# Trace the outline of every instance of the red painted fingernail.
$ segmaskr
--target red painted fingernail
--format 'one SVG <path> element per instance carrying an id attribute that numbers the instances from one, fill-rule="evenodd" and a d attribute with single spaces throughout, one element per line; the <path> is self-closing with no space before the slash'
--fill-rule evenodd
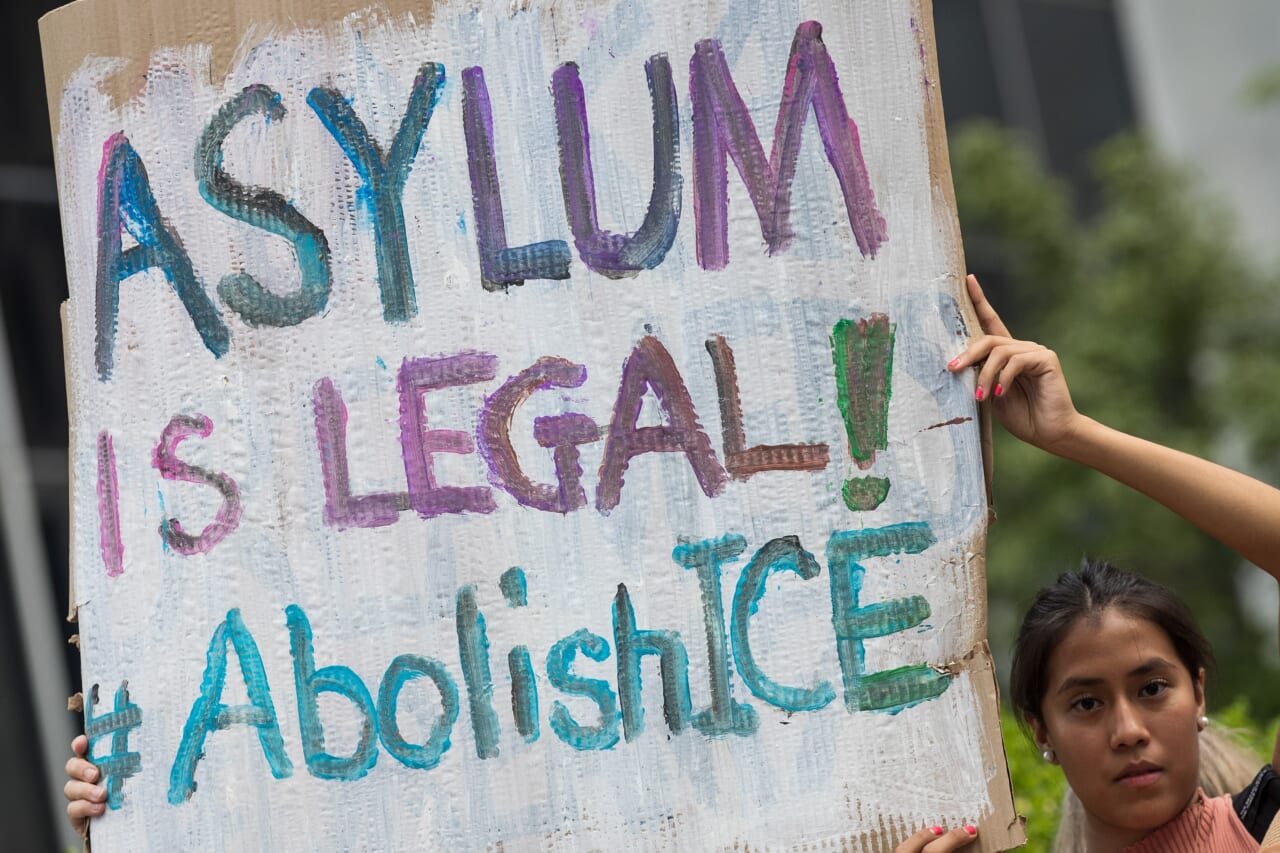
<path id="1" fill-rule="evenodd" d="M 939 836 L 943 834 L 943 830 L 941 826 L 934 826 L 930 828 L 931 833 L 935 835 L 935 836 Z"/>
<path id="2" fill-rule="evenodd" d="M 979 401 L 983 400 L 985 396 L 985 393 L 983 388 L 979 386 L 975 392 L 975 399 Z"/>
<path id="3" fill-rule="evenodd" d="M 1000 384 L 996 384 L 994 391 L 994 395 L 997 397 L 1001 397 L 1004 392 L 1003 386 Z"/>
<path id="4" fill-rule="evenodd" d="M 968 834 L 972 836 L 976 836 L 978 830 L 977 830 L 976 826 L 970 825 L 965 826 L 965 830 Z"/>
<path id="5" fill-rule="evenodd" d="M 954 369 L 958 366 L 960 362 L 960 358 L 958 357 L 948 363 L 947 368 Z"/>

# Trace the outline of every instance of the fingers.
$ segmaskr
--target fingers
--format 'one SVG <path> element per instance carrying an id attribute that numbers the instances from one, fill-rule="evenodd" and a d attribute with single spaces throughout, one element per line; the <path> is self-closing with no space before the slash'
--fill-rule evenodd
<path id="1" fill-rule="evenodd" d="M 906 839 L 895 849 L 895 853 L 921 853 L 930 842 L 937 840 L 943 832 L 941 827 L 936 826 L 918 831 Z"/>
<path id="2" fill-rule="evenodd" d="M 89 819 L 104 814 L 106 807 L 106 792 L 104 788 L 89 783 L 71 780 L 64 787 L 64 795 L 68 801 L 66 812 L 70 824 L 75 831 L 83 836 Z"/>
<path id="3" fill-rule="evenodd" d="M 947 365 L 948 371 L 957 372 L 973 365 L 981 365 L 975 395 L 978 400 L 1001 396 L 1019 375 L 1039 375 L 1059 368 L 1056 353 L 1037 343 L 987 335 L 976 340 L 959 356 Z"/>
<path id="4" fill-rule="evenodd" d="M 66 763 L 65 770 L 68 780 L 64 786 L 64 795 L 68 802 L 66 810 L 68 818 L 73 828 L 79 833 L 84 833 L 87 818 L 103 815 L 106 807 L 106 789 L 94 783 L 99 781 L 100 773 L 97 768 L 85 758 L 88 750 L 88 739 L 82 735 L 74 739 L 71 744 L 73 755 Z"/>
<path id="5" fill-rule="evenodd" d="M 983 362 L 994 348 L 1002 345 L 1017 342 L 1013 339 L 1003 336 L 984 335 L 973 340 L 965 351 L 955 358 L 947 365 L 947 369 L 953 372 L 957 372 L 966 368 Z"/>
<path id="6" fill-rule="evenodd" d="M 72 813 L 74 807 L 84 812 L 80 816 L 84 816 L 100 814 L 105 806 L 106 796 L 106 788 L 90 783 L 71 780 L 64 785 L 64 796 L 68 801 L 68 815 Z"/>
<path id="7" fill-rule="evenodd" d="M 65 769 L 66 774 L 71 781 L 97 782 L 99 773 L 96 767 L 83 758 L 73 757 L 66 762 Z"/>
<path id="8" fill-rule="evenodd" d="M 968 292 L 983 330 L 985 334 L 1007 337 L 1012 337 L 1009 331 L 991 304 L 986 298 L 975 276 L 971 274 L 966 277 Z"/>
<path id="9" fill-rule="evenodd" d="M 942 835 L 925 847 L 922 853 L 947 853 L 967 846 L 975 841 L 977 837 L 977 827 L 971 825 L 960 828 L 954 829 Z"/>
<path id="10" fill-rule="evenodd" d="M 992 396 L 1001 397 L 1019 375 L 1026 373 L 1037 375 L 1056 364 L 1056 356 L 1044 347 L 1033 342 L 1021 341 L 1011 341 L 996 346 L 991 349 L 978 375 L 975 397 L 980 401 Z"/>
<path id="11" fill-rule="evenodd" d="M 903 841 L 896 849 L 895 853 L 947 853 L 965 847 L 977 839 L 977 827 L 971 825 L 947 831 L 939 826 L 922 829 Z"/>
<path id="12" fill-rule="evenodd" d="M 1056 353 L 1042 346 L 1034 345 L 1034 348 L 1011 354 L 1000 370 L 998 383 L 995 390 L 995 396 L 1003 396 L 1002 391 L 1009 388 L 1018 377 L 1023 375 L 1038 376 L 1061 369 Z"/>

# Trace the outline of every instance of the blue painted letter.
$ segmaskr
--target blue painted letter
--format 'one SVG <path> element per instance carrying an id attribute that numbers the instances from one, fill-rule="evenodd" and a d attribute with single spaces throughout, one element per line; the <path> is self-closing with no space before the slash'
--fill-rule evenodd
<path id="1" fill-rule="evenodd" d="M 711 697 L 711 707 L 693 716 L 693 725 L 704 734 L 715 736 L 729 734 L 752 735 L 758 727 L 758 718 L 753 708 L 732 698 L 722 599 L 720 572 L 723 564 L 736 560 L 746 547 L 746 539 L 739 534 L 729 534 L 718 539 L 679 544 L 673 551 L 673 559 L 686 568 L 696 571 L 701 592 L 706 633 Z"/>
<path id="2" fill-rule="evenodd" d="M 242 272 L 225 276 L 218 285 L 218 292 L 224 302 L 253 326 L 292 326 L 323 311 L 330 292 L 329 248 L 324 234 L 280 194 L 268 188 L 242 185 L 224 170 L 222 145 L 236 124 L 243 119 L 258 114 L 265 115 L 269 121 L 282 119 L 286 112 L 279 94 L 266 85 L 256 84 L 248 87 L 228 101 L 210 121 L 201 137 L 196 153 L 196 171 L 200 194 L 215 209 L 233 218 L 288 240 L 293 246 L 301 274 L 301 284 L 298 292 L 283 296 L 266 289 L 250 275 Z"/>
<path id="3" fill-rule="evenodd" d="M 856 561 L 870 557 L 882 557 L 900 553 L 915 554 L 923 552 L 937 541 L 926 522 L 908 522 L 877 528 L 833 532 L 827 546 L 834 625 L 848 711 L 881 710 L 893 713 L 940 695 L 950 686 L 950 678 L 923 664 L 905 666 L 881 672 L 865 673 L 864 640 L 900 632 L 921 624 L 931 613 L 927 600 L 918 595 L 860 606 L 859 600 L 865 569 Z"/>
<path id="4" fill-rule="evenodd" d="M 96 278 L 96 331 L 95 358 L 100 382 L 109 379 L 115 362 L 113 351 L 119 308 L 119 288 L 122 280 L 154 267 L 162 271 L 190 316 L 207 349 L 216 357 L 224 355 L 230 347 L 230 333 L 216 308 L 197 279 L 191 261 L 180 240 L 163 219 L 152 193 L 144 164 L 123 133 L 117 133 L 108 138 L 104 146 L 98 202 L 98 248 Z M 138 244 L 126 250 L 122 248 L 122 228 Z"/>
<path id="5" fill-rule="evenodd" d="M 634 609 L 625 585 L 619 584 L 613 608 L 614 633 L 616 649 L 619 692 L 625 738 L 629 743 L 644 730 L 644 710 L 642 700 L 641 659 L 647 655 L 658 655 L 663 689 L 664 713 L 670 732 L 677 734 L 685 729 L 691 714 L 691 701 L 689 692 L 687 651 L 677 632 L 665 630 L 641 630 L 636 627 Z"/>
<path id="6" fill-rule="evenodd" d="M 600 750 L 612 748 L 619 740 L 619 718 L 615 695 L 608 682 L 603 680 L 582 678 L 571 671 L 579 650 L 592 661 L 601 662 L 609 657 L 608 640 L 583 628 L 553 644 L 547 656 L 547 669 L 550 683 L 565 693 L 582 696 L 595 702 L 600 709 L 601 723 L 597 726 L 583 726 L 576 722 L 565 705 L 557 700 L 554 704 L 550 720 L 551 728 L 561 740 L 577 750 Z"/>
<path id="7" fill-rule="evenodd" d="M 305 614 L 298 605 L 290 605 L 285 609 L 290 636 L 300 728 L 306 763 L 311 774 L 319 778 L 350 781 L 363 777 L 376 762 L 378 733 L 374 703 L 364 683 L 349 667 L 337 665 L 315 670 L 312 630 Z M 363 720 L 358 743 L 353 754 L 345 758 L 328 754 L 325 750 L 323 726 L 319 718 L 318 695 L 324 692 L 334 693 L 345 697 L 355 705 Z"/>
<path id="8" fill-rule="evenodd" d="M 170 772 L 169 804 L 179 805 L 188 800 L 195 790 L 194 773 L 198 762 L 205 755 L 205 736 L 214 731 L 228 728 L 234 724 L 245 724 L 257 728 L 259 741 L 273 776 L 278 779 L 292 776 L 292 765 L 285 751 L 265 672 L 257 645 L 243 622 L 238 609 L 232 609 L 214 633 L 210 643 L 199 697 L 193 706 L 183 731 L 183 736 Z M 247 705 L 228 706 L 221 703 L 226 674 L 228 641 L 232 645 L 238 658 L 249 701 Z"/>
<path id="9" fill-rule="evenodd" d="M 776 571 L 792 571 L 806 581 L 820 574 L 820 567 L 812 554 L 802 548 L 796 536 L 772 539 L 759 549 L 741 576 L 734 595 L 731 634 L 734 657 L 739 673 L 754 695 L 775 706 L 789 712 L 817 710 L 827 705 L 834 697 L 834 691 L 828 682 L 820 681 L 811 689 L 784 686 L 768 678 L 757 665 L 749 637 L 750 618 L 756 613 L 766 590 L 766 582 L 770 573 Z"/>
<path id="10" fill-rule="evenodd" d="M 313 88 L 308 96 L 308 103 L 340 145 L 362 179 L 373 218 L 378 273 L 384 321 L 403 322 L 416 315 L 417 309 L 402 203 L 404 185 L 443 87 L 445 72 L 442 65 L 425 63 L 415 79 L 405 113 L 387 154 L 370 136 L 364 124 L 340 92 L 322 87 Z"/>
<path id="11" fill-rule="evenodd" d="M 416 769 L 430 769 L 436 766 L 450 746 L 450 735 L 459 713 L 459 697 L 456 685 L 442 664 L 436 660 L 408 654 L 396 657 L 385 673 L 379 689 L 378 706 L 379 732 L 383 745 L 392 756 L 406 766 Z M 431 678 L 440 694 L 441 715 L 434 723 L 426 744 L 414 745 L 406 742 L 400 732 L 397 720 L 397 709 L 400 691 L 407 682 L 424 676 Z"/>
<path id="12" fill-rule="evenodd" d="M 499 727 L 497 715 L 492 706 L 493 685 L 491 676 L 489 650 L 484 618 L 476 601 L 474 587 L 464 586 L 457 592 L 456 611 L 456 626 L 461 663 L 468 696 L 470 713 L 478 758 L 485 759 L 499 755 Z"/>

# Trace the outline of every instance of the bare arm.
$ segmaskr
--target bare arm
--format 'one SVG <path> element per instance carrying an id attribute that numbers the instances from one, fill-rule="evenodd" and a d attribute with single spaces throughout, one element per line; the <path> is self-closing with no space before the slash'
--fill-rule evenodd
<path id="1" fill-rule="evenodd" d="M 1280 580 L 1280 490 L 1213 462 L 1114 430 L 1075 411 L 1056 353 L 1035 343 L 1013 339 L 971 275 L 968 287 L 985 334 L 947 367 L 955 372 L 979 364 L 977 399 L 990 402 L 1005 428 L 1019 438 L 1056 455 L 1088 465 L 1156 500 Z"/>
<path id="2" fill-rule="evenodd" d="M 1083 416 L 1081 425 L 1068 440 L 1051 451 L 1061 456 L 1086 464 L 1156 500 L 1280 580 L 1280 490 L 1216 463 L 1114 430 Z"/>

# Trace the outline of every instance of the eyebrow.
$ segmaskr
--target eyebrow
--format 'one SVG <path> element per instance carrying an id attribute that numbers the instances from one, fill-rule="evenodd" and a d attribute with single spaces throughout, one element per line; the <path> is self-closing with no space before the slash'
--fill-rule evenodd
<path id="1" fill-rule="evenodd" d="M 1130 678 L 1147 675 L 1160 671 L 1177 670 L 1176 665 L 1162 657 L 1154 657 L 1145 661 L 1126 674 L 1126 678 Z M 1104 683 L 1105 679 L 1093 676 L 1076 676 L 1066 679 L 1060 684 L 1055 693 L 1060 694 L 1076 688 L 1097 686 Z"/>

